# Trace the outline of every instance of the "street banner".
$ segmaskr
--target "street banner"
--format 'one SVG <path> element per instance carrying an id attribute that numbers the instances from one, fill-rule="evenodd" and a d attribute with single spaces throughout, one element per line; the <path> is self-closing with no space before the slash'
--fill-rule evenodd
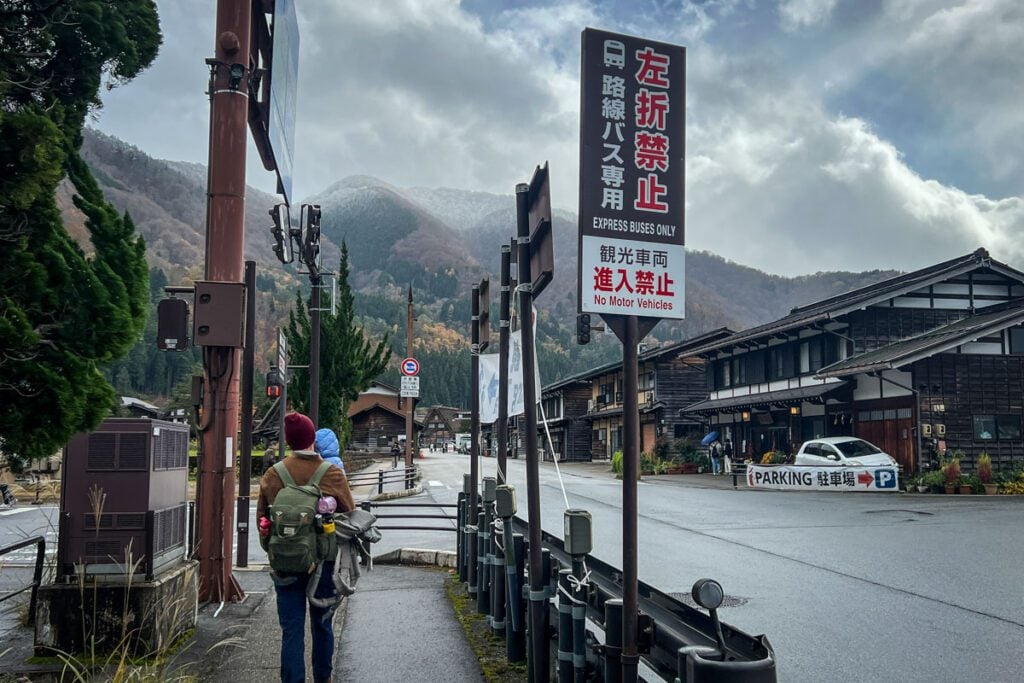
<path id="1" fill-rule="evenodd" d="M 898 492 L 898 469 L 893 467 L 809 467 L 789 465 L 748 465 L 746 475 L 748 487 L 753 488 L 784 490 L 826 490 L 856 492 Z"/>
<path id="2" fill-rule="evenodd" d="M 512 417 L 525 412 L 525 396 L 522 348 L 522 337 L 520 329 L 510 332 L 508 400 L 508 415 Z M 541 385 L 538 368 L 535 363 L 534 374 L 537 398 L 539 403 L 541 396 Z"/>
<path id="3" fill-rule="evenodd" d="M 499 354 L 493 353 L 491 354 L 480 354 L 479 359 L 479 419 L 481 424 L 492 424 L 497 420 L 499 409 L 499 375 L 500 369 Z"/>
<path id="4" fill-rule="evenodd" d="M 684 319 L 685 242 L 684 237 L 685 47 L 591 29 L 583 31 L 582 60 L 581 143 L 579 224 L 580 228 L 578 290 L 581 312 L 675 319 Z"/>

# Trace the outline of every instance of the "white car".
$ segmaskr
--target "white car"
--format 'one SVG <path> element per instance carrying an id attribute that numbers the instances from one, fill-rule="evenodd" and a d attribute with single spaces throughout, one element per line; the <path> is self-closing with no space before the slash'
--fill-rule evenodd
<path id="1" fill-rule="evenodd" d="M 899 466 L 896 460 L 870 443 L 855 437 L 844 436 L 814 439 L 804 442 L 795 458 L 795 466 L 870 466 Z"/>

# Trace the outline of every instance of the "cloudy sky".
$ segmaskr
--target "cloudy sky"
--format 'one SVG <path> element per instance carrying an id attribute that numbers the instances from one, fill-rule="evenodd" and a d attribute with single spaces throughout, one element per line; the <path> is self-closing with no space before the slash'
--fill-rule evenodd
<path id="1" fill-rule="evenodd" d="M 577 201 L 580 31 L 587 25 L 687 46 L 687 245 L 778 274 L 800 274 L 829 269 L 914 268 L 985 246 L 997 258 L 1024 268 L 1024 4 L 1019 0 L 669 0 L 523 2 L 515 0 L 297 0 L 301 37 L 295 192 L 300 199 L 347 175 L 369 174 L 400 186 L 450 187 L 510 194 L 544 160 L 551 161 L 553 204 L 575 211 Z M 207 115 L 205 58 L 213 52 L 213 0 L 158 0 L 165 43 L 154 66 L 136 81 L 107 93 L 94 125 L 160 158 L 206 162 Z M 275 184 L 250 151 L 250 184 L 272 192 Z"/>

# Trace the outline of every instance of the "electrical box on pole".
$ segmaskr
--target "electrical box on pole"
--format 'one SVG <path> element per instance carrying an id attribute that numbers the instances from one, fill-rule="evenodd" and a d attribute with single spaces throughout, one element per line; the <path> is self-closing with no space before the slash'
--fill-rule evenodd
<path id="1" fill-rule="evenodd" d="M 246 292 L 244 282 L 228 282 L 196 281 L 195 286 L 195 307 L 193 341 L 198 346 L 210 346 L 243 348 Z"/>
<path id="2" fill-rule="evenodd" d="M 160 350 L 169 351 L 183 351 L 188 349 L 189 345 L 188 331 L 189 313 L 188 303 L 183 299 L 172 298 L 160 300 L 157 307 L 157 346 Z"/>

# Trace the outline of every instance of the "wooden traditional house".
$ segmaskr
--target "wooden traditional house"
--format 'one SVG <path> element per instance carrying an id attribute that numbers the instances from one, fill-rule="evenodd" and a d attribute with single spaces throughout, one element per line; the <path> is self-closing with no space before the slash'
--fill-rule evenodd
<path id="1" fill-rule="evenodd" d="M 693 354 L 693 350 L 733 334 L 731 330 L 721 328 L 695 338 L 643 351 L 638 358 L 638 400 L 640 411 L 640 452 L 651 451 L 660 437 L 677 438 L 700 436 L 701 422 L 681 412 L 682 408 L 707 395 L 705 360 Z M 610 458 L 614 452 L 622 450 L 623 375 L 621 362 L 615 362 L 594 370 L 586 375 L 590 379 L 591 393 L 583 418 L 591 424 L 591 452 L 594 459 Z"/>
<path id="2" fill-rule="evenodd" d="M 352 435 L 349 447 L 355 449 L 387 452 L 393 442 L 405 437 L 406 421 L 405 406 L 400 404 L 398 388 L 376 381 L 350 405 L 347 415 L 352 423 Z M 418 435 L 424 424 L 414 420 L 414 434 Z"/>
<path id="3" fill-rule="evenodd" d="M 932 466 L 941 454 L 962 451 L 968 471 L 979 453 L 988 451 L 996 468 L 1019 465 L 1024 459 L 1021 423 L 1024 399 L 1024 273 L 991 258 L 983 248 L 971 254 L 792 310 L 787 317 L 708 343 L 694 352 L 707 360 L 708 395 L 682 411 L 683 415 L 698 416 L 735 446 L 738 456 L 756 458 L 772 448 L 793 453 L 806 438 L 851 434 L 866 439 L 897 458 L 907 474 L 927 463 Z"/>
<path id="4" fill-rule="evenodd" d="M 424 426 L 422 437 L 425 446 L 439 448 L 445 445 L 454 443 L 456 434 L 468 431 L 468 423 L 464 425 L 459 417 L 464 411 L 460 408 L 441 406 L 435 406 L 427 409 L 425 415 L 422 419 Z"/>
<path id="5" fill-rule="evenodd" d="M 591 461 L 590 424 L 583 417 L 586 412 L 591 393 L 591 382 L 580 376 L 574 376 L 557 382 L 542 389 L 540 403 L 542 410 L 538 412 L 538 422 L 546 418 L 547 432 L 550 436 L 551 444 L 549 448 L 542 423 L 540 429 L 540 443 L 544 445 L 544 458 L 548 460 L 556 458 L 560 461 Z"/>

